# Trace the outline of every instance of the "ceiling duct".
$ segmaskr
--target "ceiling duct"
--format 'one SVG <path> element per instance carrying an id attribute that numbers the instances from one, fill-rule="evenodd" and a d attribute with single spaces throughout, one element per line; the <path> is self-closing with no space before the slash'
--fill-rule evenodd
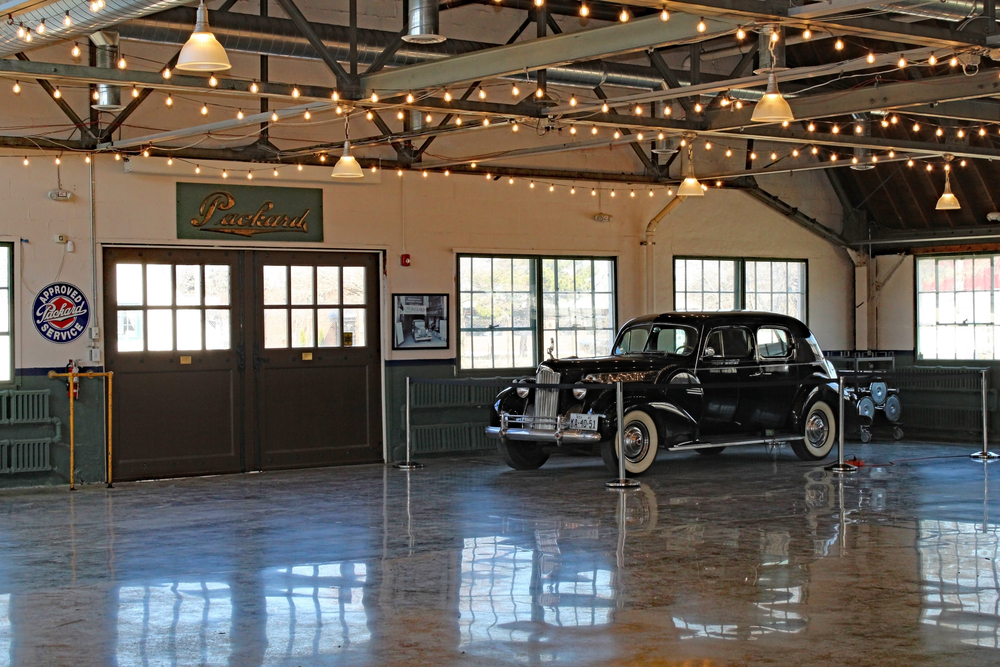
<path id="1" fill-rule="evenodd" d="M 851 165 L 851 169 L 858 171 L 866 171 L 874 168 L 874 164 L 871 163 L 871 149 L 863 147 L 855 147 L 853 157 L 857 159 L 857 163 Z M 871 122 L 867 114 L 862 113 L 860 114 L 852 114 L 852 117 L 855 121 L 854 136 L 867 138 L 871 138 Z M 856 131 L 860 126 L 861 132 Z"/>
<path id="2" fill-rule="evenodd" d="M 409 5 L 407 34 L 401 37 L 403 41 L 413 44 L 435 44 L 443 42 L 446 38 L 439 34 L 439 0 L 410 0 Z"/>
<path id="3" fill-rule="evenodd" d="M 977 0 L 910 0 L 912 1 L 894 2 L 867 9 L 866 11 L 884 11 L 922 18 L 956 22 L 983 15 L 983 3 Z"/>
<path id="4" fill-rule="evenodd" d="M 317 53 L 289 19 L 262 18 L 248 14 L 210 11 L 210 23 L 215 36 L 227 51 L 297 59 L 318 59 Z M 593 89 L 598 85 L 659 91 L 664 81 L 654 68 L 610 62 L 588 62 L 548 68 L 548 82 L 555 85 L 573 86 Z M 195 21 L 195 9 L 176 8 L 116 26 L 122 39 L 159 44 L 182 45 L 188 38 Z M 386 67 L 399 67 L 446 58 L 500 46 L 490 43 L 450 39 L 441 43 L 429 44 L 408 43 L 401 46 L 387 62 Z M 358 62 L 363 65 L 371 64 L 396 37 L 397 33 L 367 29 L 358 29 Z M 348 27 L 314 23 L 313 28 L 334 57 L 340 62 L 348 62 L 350 43 Z M 525 74 L 520 73 L 509 78 L 525 80 Z M 684 83 L 685 74 L 677 73 Z"/>
<path id="5" fill-rule="evenodd" d="M 104 8 L 92 13 L 89 2 L 77 0 L 59 0 L 36 9 L 18 14 L 13 25 L 0 24 L 0 57 L 8 56 L 31 49 L 36 49 L 79 38 L 85 38 L 97 31 L 120 22 L 134 19 L 188 3 L 191 0 L 106 0 Z M 30 44 L 26 44 L 23 39 L 17 37 L 17 27 L 21 24 L 30 29 L 36 28 L 44 19 L 47 29 L 43 35 L 34 34 Z M 65 28 L 64 21 L 67 14 L 70 18 L 71 25 Z M 194 25 L 193 19 L 189 27 Z"/>
<path id="6" fill-rule="evenodd" d="M 119 36 L 117 32 L 111 31 L 99 31 L 90 36 L 91 41 L 96 45 L 96 66 L 101 68 L 112 69 L 116 67 L 119 59 Z M 121 87 L 108 84 L 97 84 L 97 98 L 91 106 L 100 111 L 116 112 L 124 108 L 120 101 Z"/>

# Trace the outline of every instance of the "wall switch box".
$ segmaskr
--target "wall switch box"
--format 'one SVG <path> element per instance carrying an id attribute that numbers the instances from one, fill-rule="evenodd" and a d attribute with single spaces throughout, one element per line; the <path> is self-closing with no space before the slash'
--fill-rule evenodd
<path id="1" fill-rule="evenodd" d="M 59 244 L 63 244 L 67 243 L 69 239 L 68 235 L 62 234 L 57 234 L 53 236 L 53 241 Z"/>
<path id="2" fill-rule="evenodd" d="M 100 339 L 100 333 L 99 326 L 92 326 L 89 331 L 89 335 L 91 340 L 96 341 Z"/>
<path id="3" fill-rule="evenodd" d="M 88 360 L 91 362 L 95 362 L 99 363 L 101 360 L 101 352 L 100 348 L 88 348 Z"/>

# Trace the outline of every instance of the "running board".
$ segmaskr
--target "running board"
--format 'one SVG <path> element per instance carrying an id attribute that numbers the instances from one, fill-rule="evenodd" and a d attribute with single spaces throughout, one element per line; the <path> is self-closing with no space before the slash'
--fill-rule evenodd
<path id="1" fill-rule="evenodd" d="M 749 445 L 762 444 L 781 444 L 796 441 L 805 440 L 804 436 L 780 436 L 782 437 L 758 438 L 759 439 L 729 441 L 723 440 L 715 442 L 701 442 L 697 441 L 674 446 L 667 449 L 667 451 L 682 451 L 702 449 L 718 447 L 725 447 Z"/>

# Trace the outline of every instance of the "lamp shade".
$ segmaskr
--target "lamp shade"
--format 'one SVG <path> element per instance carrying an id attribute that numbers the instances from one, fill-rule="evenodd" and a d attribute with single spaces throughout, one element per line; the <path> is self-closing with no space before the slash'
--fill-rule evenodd
<path id="1" fill-rule="evenodd" d="M 687 176 L 677 189 L 677 196 L 704 196 L 705 193 L 699 181 L 693 176 Z"/>
<path id="2" fill-rule="evenodd" d="M 350 145 L 348 140 L 344 147 L 344 152 L 342 156 L 335 165 L 331 175 L 333 178 L 344 179 L 364 178 L 363 170 L 357 161 L 350 153 Z"/>
<path id="3" fill-rule="evenodd" d="M 196 25 L 194 31 L 183 47 L 178 57 L 176 69 L 184 71 L 211 72 L 227 70 L 232 67 L 224 48 L 210 31 L 208 22 L 207 9 L 202 1 L 198 8 Z"/>
<path id="4" fill-rule="evenodd" d="M 778 89 L 776 78 L 773 71 L 769 75 L 767 90 L 762 98 L 756 105 L 751 118 L 752 122 L 771 123 L 795 121 L 791 108 Z"/>
<path id="5" fill-rule="evenodd" d="M 946 181 L 944 190 L 935 207 L 936 210 L 957 210 L 961 208 L 960 204 L 957 198 L 952 192 L 950 186 L 950 173 L 946 173 Z"/>

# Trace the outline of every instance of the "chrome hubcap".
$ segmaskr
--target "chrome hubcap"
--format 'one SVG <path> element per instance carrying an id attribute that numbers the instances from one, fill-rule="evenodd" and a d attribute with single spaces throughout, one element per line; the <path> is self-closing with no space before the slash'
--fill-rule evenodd
<path id="1" fill-rule="evenodd" d="M 625 458 L 631 462 L 637 462 L 643 459 L 648 451 L 649 445 L 649 435 L 645 426 L 639 422 L 634 422 L 627 425 L 624 431 L 624 452 Z"/>
<path id="2" fill-rule="evenodd" d="M 817 410 L 811 413 L 807 420 L 805 429 L 807 438 L 813 447 L 821 447 L 826 441 L 829 431 L 829 427 L 823 413 Z"/>

